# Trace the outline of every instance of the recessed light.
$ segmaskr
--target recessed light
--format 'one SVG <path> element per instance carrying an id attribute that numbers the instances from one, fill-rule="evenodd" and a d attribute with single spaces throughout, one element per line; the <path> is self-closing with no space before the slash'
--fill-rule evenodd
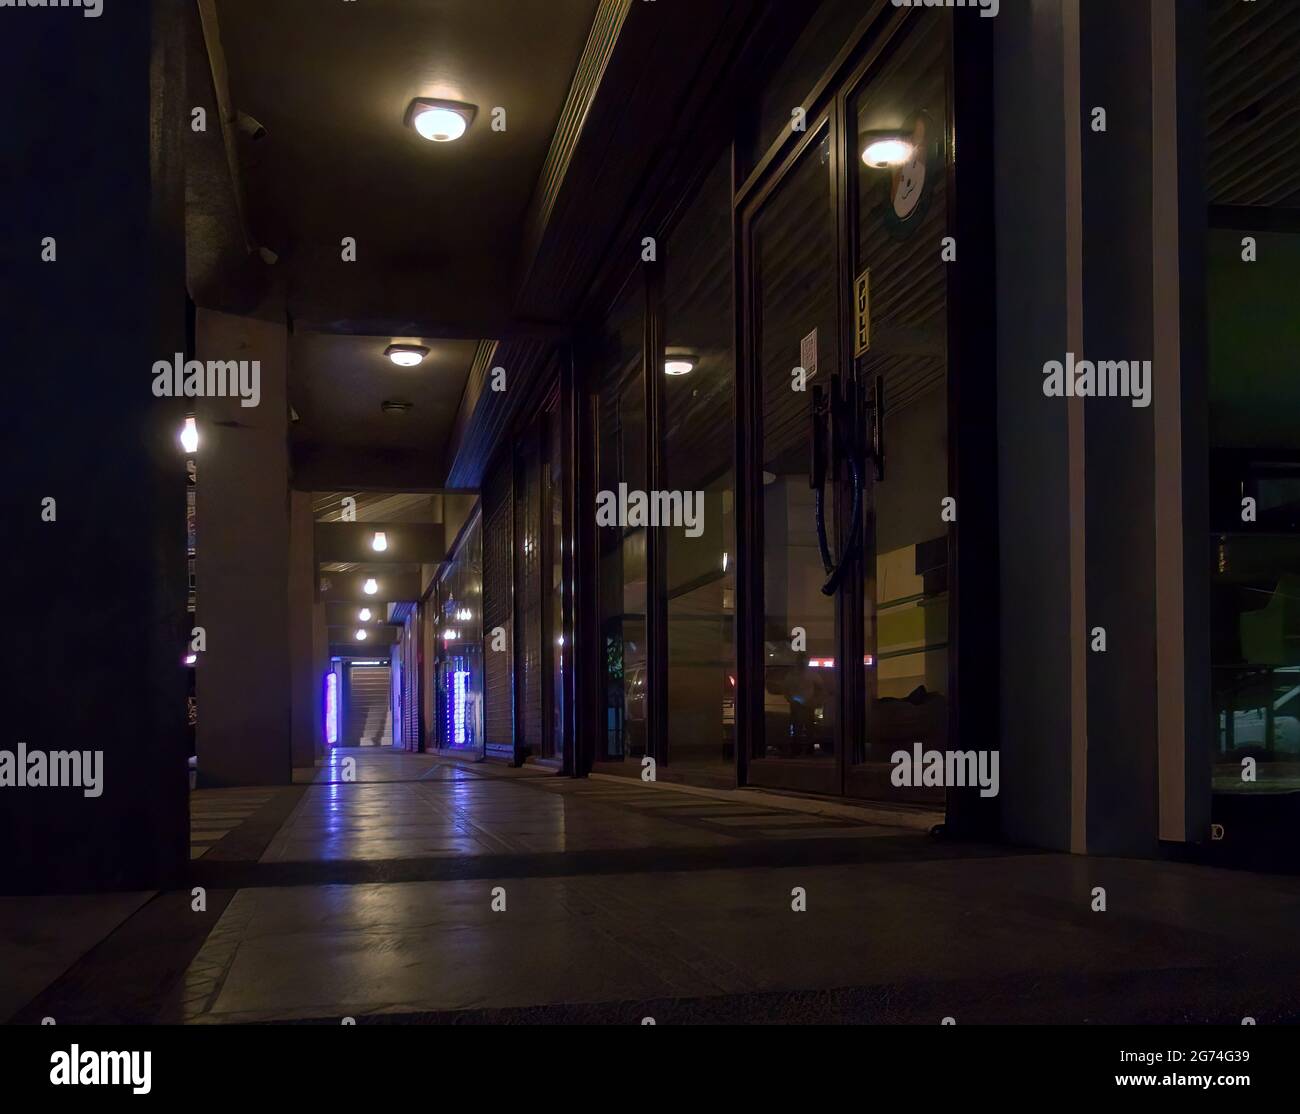
<path id="1" fill-rule="evenodd" d="M 385 400 L 381 405 L 381 409 L 386 413 L 392 413 L 403 414 L 409 412 L 414 408 L 413 404 L 406 401 L 398 400 Z"/>
<path id="2" fill-rule="evenodd" d="M 882 169 L 904 165 L 914 157 L 916 147 L 908 138 L 898 132 L 883 132 L 866 133 L 866 142 L 861 156 L 864 163 L 874 169 Z"/>
<path id="3" fill-rule="evenodd" d="M 449 142 L 460 138 L 473 120 L 477 111 L 476 106 L 459 102 L 426 98 L 415 98 L 408 109 L 405 122 L 423 137 L 434 142 Z"/>
<path id="4" fill-rule="evenodd" d="M 395 365 L 403 367 L 413 367 L 418 365 L 429 355 L 429 349 L 423 345 L 400 344 L 392 344 L 385 349 L 385 354 Z"/>
<path id="5" fill-rule="evenodd" d="M 680 376 L 688 374 L 694 370 L 695 365 L 692 360 L 684 358 L 672 358 L 665 361 L 664 370 L 666 375 L 673 376 Z"/>

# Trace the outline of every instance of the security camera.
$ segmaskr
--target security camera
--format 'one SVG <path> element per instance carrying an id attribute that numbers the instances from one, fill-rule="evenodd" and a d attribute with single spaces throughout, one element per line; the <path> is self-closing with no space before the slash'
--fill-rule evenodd
<path id="1" fill-rule="evenodd" d="M 242 111 L 238 111 L 236 119 L 237 126 L 241 133 L 254 140 L 260 140 L 266 136 L 267 130 L 259 121 Z"/>

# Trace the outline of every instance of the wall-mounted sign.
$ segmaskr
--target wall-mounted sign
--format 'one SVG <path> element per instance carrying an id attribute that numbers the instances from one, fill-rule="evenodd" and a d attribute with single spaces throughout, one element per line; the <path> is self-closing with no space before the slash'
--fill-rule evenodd
<path id="1" fill-rule="evenodd" d="M 870 346 L 870 291 L 869 286 L 870 268 L 866 268 L 857 278 L 854 285 L 854 334 L 855 338 L 854 359 L 858 358 L 865 354 Z"/>
<path id="2" fill-rule="evenodd" d="M 817 332 L 815 328 L 801 340 L 800 349 L 800 365 L 804 370 L 806 380 L 814 377 L 817 371 L 818 349 L 818 339 Z"/>

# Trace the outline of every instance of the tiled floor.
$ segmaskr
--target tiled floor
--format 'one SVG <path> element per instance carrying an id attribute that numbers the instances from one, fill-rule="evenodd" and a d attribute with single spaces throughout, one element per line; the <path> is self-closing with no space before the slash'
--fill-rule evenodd
<path id="1" fill-rule="evenodd" d="M 210 911 L 193 918 L 188 893 L 163 895 L 119 929 L 118 970 L 81 972 L 45 993 L 63 1015 L 94 1019 L 97 1008 L 84 989 L 131 980 L 140 950 L 191 933 L 165 991 L 138 991 L 155 1020 L 199 1023 L 397 1017 L 409 1020 L 639 1021 L 752 1020 L 1025 1022 L 1300 1020 L 1300 968 L 1293 960 L 1300 919 L 1300 880 L 1167 863 L 1076 857 L 946 843 L 844 807 L 822 816 L 803 803 L 746 791 L 718 796 L 612 778 L 573 781 L 539 769 L 508 770 L 372 749 L 334 753 L 327 765 L 297 778 L 191 870 L 209 891 Z M 203 796 L 195 816 L 209 834 L 257 806 L 257 790 Z M 1094 912 L 1094 889 L 1106 889 L 1106 911 Z"/>
<path id="2" fill-rule="evenodd" d="M 92 895 L 0 897 L 0 1006 L 1 1024 L 151 898 L 152 891 Z"/>
<path id="3" fill-rule="evenodd" d="M 480 769 L 419 755 L 357 750 L 335 753 L 262 856 L 262 862 L 435 858 L 515 853 L 523 854 L 661 847 L 718 847 L 744 841 L 822 836 L 898 836 L 900 831 L 880 825 L 755 806 L 753 799 L 717 800 L 633 781 L 589 781 L 558 777 L 548 771 Z M 354 780 L 343 780 L 346 759 L 355 759 Z"/>
<path id="4" fill-rule="evenodd" d="M 274 790 L 234 788 L 196 790 L 190 794 L 190 859 L 200 859 L 213 846 L 264 806 L 274 795 Z"/>

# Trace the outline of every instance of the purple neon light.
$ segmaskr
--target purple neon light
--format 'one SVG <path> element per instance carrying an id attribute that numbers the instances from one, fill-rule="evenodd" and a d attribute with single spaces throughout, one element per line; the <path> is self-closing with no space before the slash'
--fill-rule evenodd
<path id="1" fill-rule="evenodd" d="M 454 671 L 453 676 L 453 696 L 454 720 L 453 737 L 456 745 L 464 745 L 466 741 L 466 691 L 469 674 L 467 671 Z"/>
<path id="2" fill-rule="evenodd" d="M 327 743 L 332 746 L 337 743 L 338 735 L 337 675 L 332 671 L 326 674 L 326 693 L 325 726 Z"/>

